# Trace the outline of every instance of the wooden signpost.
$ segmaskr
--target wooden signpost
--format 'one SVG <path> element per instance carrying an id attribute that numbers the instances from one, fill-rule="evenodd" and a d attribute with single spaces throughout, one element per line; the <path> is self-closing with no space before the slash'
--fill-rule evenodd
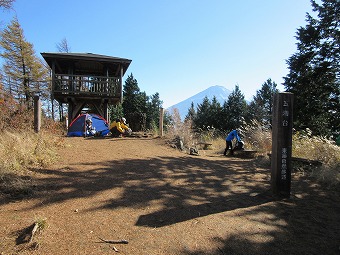
<path id="1" fill-rule="evenodd" d="M 41 126 L 41 101 L 39 96 L 34 96 L 34 130 L 37 134 L 40 130 Z"/>
<path id="2" fill-rule="evenodd" d="M 164 108 L 160 108 L 160 112 L 159 125 L 159 136 L 162 137 L 163 137 L 163 126 L 164 112 Z"/>
<path id="3" fill-rule="evenodd" d="M 273 194 L 281 198 L 290 198 L 291 182 L 292 158 L 292 139 L 293 117 L 293 94 L 285 92 L 276 94 L 274 98 L 273 110 L 272 141 L 271 171 L 271 185 Z"/>

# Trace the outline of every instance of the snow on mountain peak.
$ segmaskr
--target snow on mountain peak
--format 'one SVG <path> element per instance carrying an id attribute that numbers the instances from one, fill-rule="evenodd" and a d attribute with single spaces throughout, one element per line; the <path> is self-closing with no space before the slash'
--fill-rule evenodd
<path id="1" fill-rule="evenodd" d="M 219 85 L 215 85 L 210 87 L 205 90 L 194 95 L 187 99 L 165 109 L 171 113 L 173 109 L 177 108 L 179 112 L 181 119 L 183 120 L 187 114 L 192 102 L 193 102 L 196 109 L 197 105 L 202 103 L 204 98 L 207 97 L 211 102 L 214 97 L 215 96 L 218 102 L 222 105 L 223 105 L 225 101 L 227 101 L 228 97 L 231 92 L 231 91 L 224 87 Z"/>

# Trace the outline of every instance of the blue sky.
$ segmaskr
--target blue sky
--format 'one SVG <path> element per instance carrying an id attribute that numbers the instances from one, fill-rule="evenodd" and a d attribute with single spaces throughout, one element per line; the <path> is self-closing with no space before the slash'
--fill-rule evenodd
<path id="1" fill-rule="evenodd" d="M 221 85 L 232 91 L 237 83 L 246 99 L 250 99 L 269 77 L 276 82 L 280 90 L 285 89 L 280 85 L 288 72 L 286 61 L 296 50 L 296 42 L 295 35 L 298 27 L 305 25 L 306 12 L 313 12 L 309 0 L 139 0 L 57 0 L 16 0 L 12 11 L 0 11 L 1 29 L 3 29 L 16 14 L 23 29 L 27 41 L 32 43 L 39 58 L 41 52 L 57 52 L 56 44 L 66 37 L 72 52 L 81 53 L 87 52 L 131 59 L 132 62 L 124 77 L 124 81 L 131 72 L 137 80 L 140 89 L 150 95 L 158 92 L 165 108 L 173 105 L 214 85 Z"/>

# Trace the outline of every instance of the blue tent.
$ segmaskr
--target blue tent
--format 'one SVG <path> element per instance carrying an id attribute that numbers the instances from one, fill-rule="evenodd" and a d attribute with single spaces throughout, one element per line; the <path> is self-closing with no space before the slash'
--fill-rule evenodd
<path id="1" fill-rule="evenodd" d="M 73 120 L 69 126 L 67 136 L 75 136 L 79 137 L 86 136 L 104 136 L 108 134 L 109 132 L 109 125 L 107 121 L 102 117 L 96 114 L 82 114 Z M 92 121 L 92 125 L 95 131 L 94 133 L 85 132 L 86 124 L 86 120 L 90 120 Z"/>

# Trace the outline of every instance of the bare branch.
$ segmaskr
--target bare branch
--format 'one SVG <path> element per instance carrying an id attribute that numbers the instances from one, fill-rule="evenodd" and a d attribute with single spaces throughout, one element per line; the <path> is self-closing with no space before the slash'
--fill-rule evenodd
<path id="1" fill-rule="evenodd" d="M 0 8 L 7 9 L 11 9 L 12 6 L 15 0 L 0 0 Z"/>
<path id="2" fill-rule="evenodd" d="M 128 244 L 128 241 L 124 239 L 118 240 L 106 240 L 99 237 L 98 237 L 100 240 L 106 243 L 117 244 Z"/>
<path id="3" fill-rule="evenodd" d="M 69 53 L 71 49 L 70 48 L 66 38 L 63 38 L 60 43 L 57 43 L 56 45 L 58 52 L 62 52 Z"/>

